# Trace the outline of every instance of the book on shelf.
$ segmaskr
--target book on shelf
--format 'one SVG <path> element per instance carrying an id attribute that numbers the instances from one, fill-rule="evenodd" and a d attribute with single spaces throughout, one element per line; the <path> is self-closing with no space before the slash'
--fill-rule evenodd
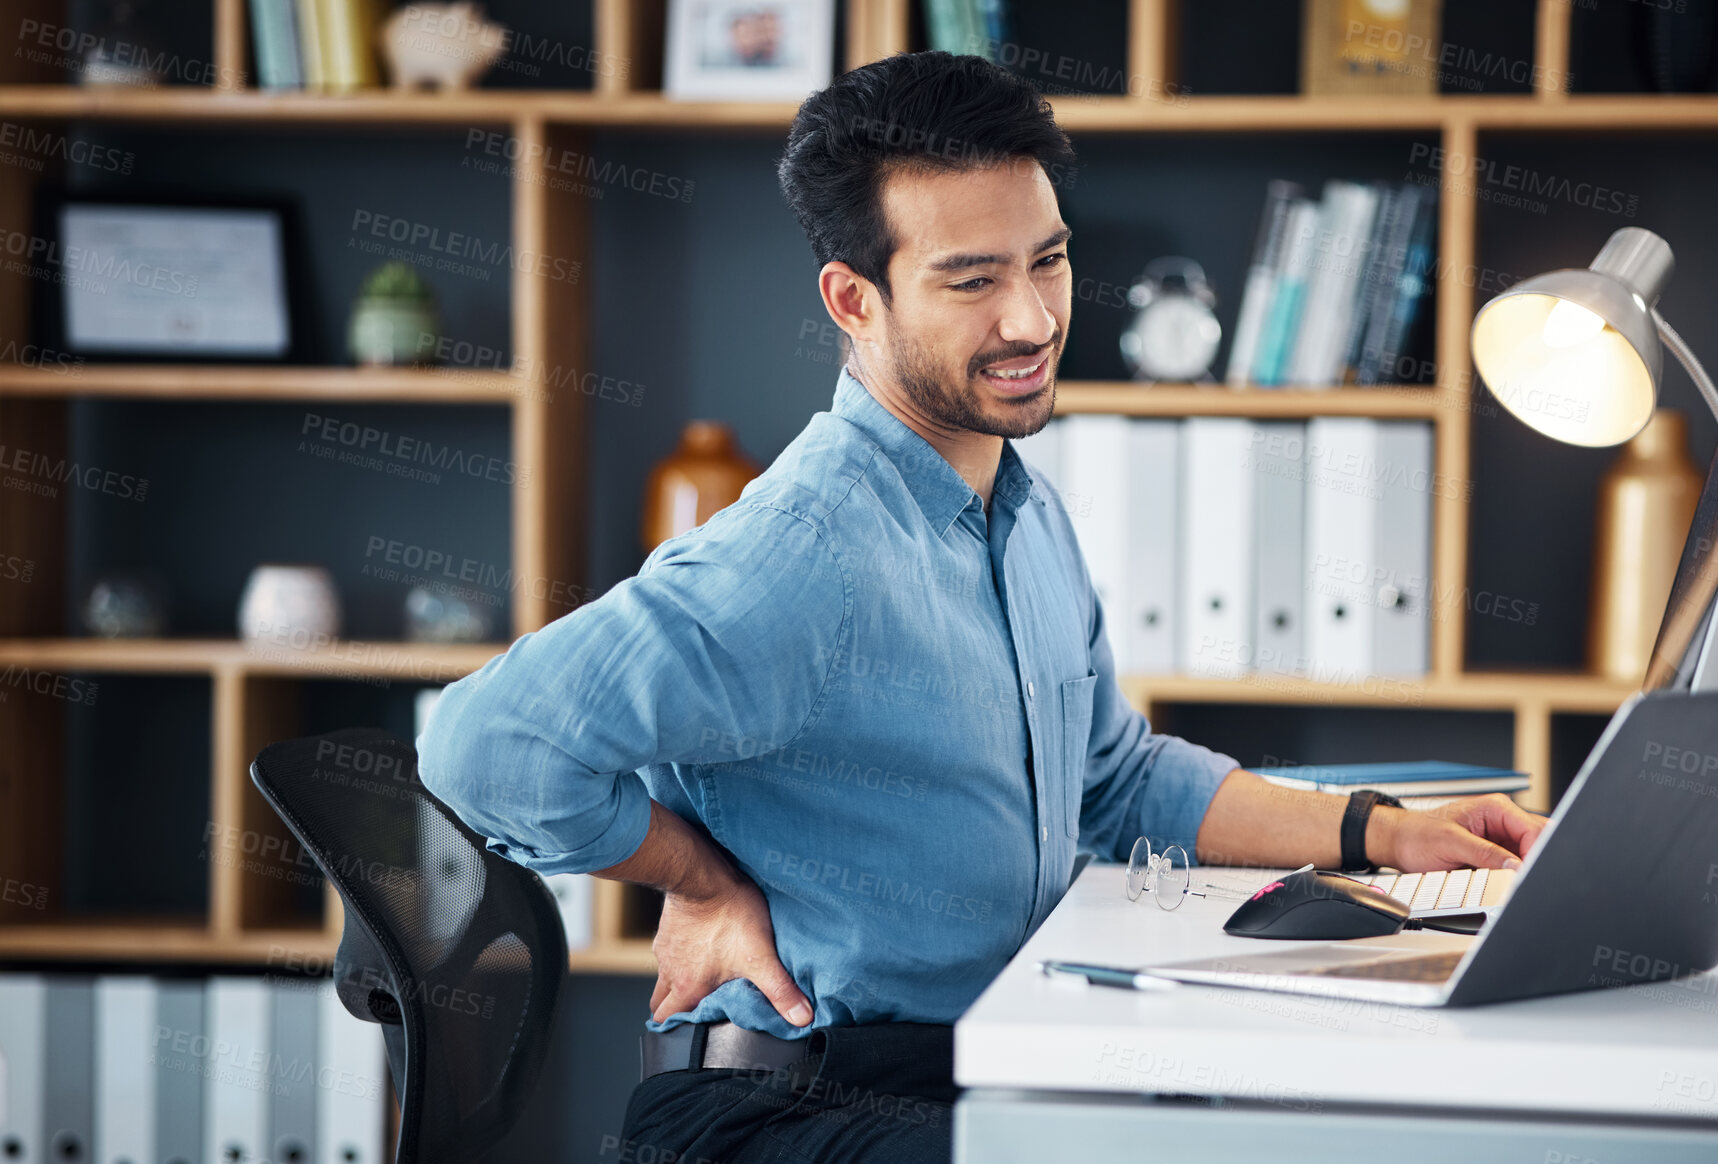
<path id="1" fill-rule="evenodd" d="M 1305 202 L 1304 190 L 1294 182 L 1274 180 L 1267 184 L 1266 202 L 1245 281 L 1242 300 L 1231 345 L 1227 381 L 1231 387 L 1245 387 L 1250 383 L 1267 315 L 1273 299 L 1289 235 L 1291 218 L 1295 206 Z"/>
<path id="2" fill-rule="evenodd" d="M 1306 285 L 1311 272 L 1320 213 L 1316 204 L 1304 199 L 1297 199 L 1288 207 L 1287 236 L 1266 307 L 1250 379 L 1260 386 L 1275 386 L 1283 381 L 1301 320 Z"/>
<path id="3" fill-rule="evenodd" d="M 1346 792 L 1366 788 L 1401 798 L 1442 797 L 1521 792 L 1529 787 L 1529 776 L 1521 771 L 1445 761 L 1420 761 L 1319 765 L 1269 766 L 1247 769 L 1276 785 L 1328 792 Z"/>
<path id="4" fill-rule="evenodd" d="M 1400 249 L 1392 249 L 1389 260 L 1392 265 L 1386 284 L 1393 292 L 1378 309 L 1379 333 L 1375 343 L 1369 335 L 1354 382 L 1366 385 L 1389 382 L 1398 377 L 1403 369 L 1401 363 L 1435 266 L 1435 231 L 1437 207 L 1434 193 L 1421 187 L 1403 187 L 1414 192 L 1414 214 Z"/>
<path id="5" fill-rule="evenodd" d="M 298 40 L 302 64 L 301 71 L 304 88 L 311 90 L 321 90 L 326 86 L 325 34 L 322 28 L 322 0 L 293 0 L 297 18 Z"/>
<path id="6" fill-rule="evenodd" d="M 375 5 L 369 0 L 311 0 L 320 6 L 320 30 L 322 39 L 325 88 L 340 93 L 379 84 L 379 72 L 371 45 L 378 22 Z"/>
<path id="7" fill-rule="evenodd" d="M 1432 426 L 1427 422 L 1341 417 L 1292 422 L 1197 416 L 1182 420 L 1101 415 L 1062 416 L 1014 447 L 1051 500 L 1064 510 L 1087 565 L 1119 675 L 1187 674 L 1230 679 L 1279 676 L 1365 691 L 1387 691 L 1390 680 L 1424 675 L 1429 666 L 1430 608 Z"/>
<path id="8" fill-rule="evenodd" d="M 1404 221 L 1411 223 L 1413 215 L 1410 191 L 1418 188 L 1384 186 L 1380 189 L 1378 206 L 1366 248 L 1370 257 L 1362 276 L 1351 317 L 1342 365 L 1345 369 L 1359 369 L 1366 351 L 1366 343 L 1375 317 L 1380 314 L 1379 299 L 1392 295 L 1392 281 L 1401 268 L 1391 262 L 1394 247 L 1399 244 L 1405 247 L 1406 240 L 1397 238 Z"/>
<path id="9" fill-rule="evenodd" d="M 1333 180 L 1325 186 L 1302 314 L 1284 377 L 1288 384 L 1305 387 L 1327 386 L 1339 382 L 1343 372 L 1342 363 L 1362 271 L 1369 258 L 1366 251 L 1379 198 L 1378 189 L 1352 182 Z"/>
<path id="10" fill-rule="evenodd" d="M 379 0 L 249 0 L 250 29 L 260 88 L 271 90 L 347 91 L 379 85 L 380 74 L 374 42 L 383 14 Z"/>
<path id="11" fill-rule="evenodd" d="M 1270 182 L 1243 293 L 1225 379 L 1232 386 L 1325 388 L 1345 384 L 1371 385 L 1419 377 L 1401 366 L 1433 271 L 1437 209 L 1435 190 L 1413 184 L 1327 182 L 1318 201 L 1309 200 L 1292 182 Z"/>
<path id="12" fill-rule="evenodd" d="M 958 55 L 977 55 L 996 63 L 1001 63 L 1002 45 L 1006 35 L 1004 0 L 924 0 L 923 9 L 930 48 Z"/>
<path id="13" fill-rule="evenodd" d="M 288 90 L 304 88 L 296 0 L 249 0 L 250 23 L 259 86 L 266 90 Z"/>

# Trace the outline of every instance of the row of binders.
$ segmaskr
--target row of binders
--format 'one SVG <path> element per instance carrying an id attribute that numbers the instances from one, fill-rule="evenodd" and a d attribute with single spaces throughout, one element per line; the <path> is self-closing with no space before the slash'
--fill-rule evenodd
<path id="1" fill-rule="evenodd" d="M 1429 644 L 1430 509 L 1434 490 L 1431 426 L 1426 422 L 1336 418 L 1277 423 L 1225 417 L 1149 419 L 1094 414 L 1059 417 L 1039 433 L 1014 443 L 1021 457 L 1044 474 L 1071 520 L 1103 612 L 1118 674 L 1184 674 L 1229 678 L 1262 672 L 1328 683 L 1363 685 L 1370 676 L 1419 676 L 1427 671 Z"/>
<path id="2" fill-rule="evenodd" d="M 1347 383 L 1366 385 L 1424 379 L 1406 352 L 1435 266 L 1436 188 L 1412 184 L 1326 182 L 1321 201 L 1310 200 L 1299 185 L 1278 179 L 1270 183 L 1238 315 L 1226 375 L 1228 385 L 1330 387 Z"/>
<path id="3" fill-rule="evenodd" d="M 355 1019 L 342 1007 L 329 980 L 239 978 L 175 979 L 133 975 L 49 975 L 0 973 L 0 1151 L 8 1162 L 91 1161 L 95 1164 L 177 1164 L 278 1161 L 299 1164 L 382 1164 L 388 1093 L 381 1027 Z"/>
<path id="4" fill-rule="evenodd" d="M 388 5 L 380 0 L 249 0 L 250 25 L 259 84 L 262 89 L 296 89 L 344 91 L 379 85 L 380 75 L 373 42 Z"/>

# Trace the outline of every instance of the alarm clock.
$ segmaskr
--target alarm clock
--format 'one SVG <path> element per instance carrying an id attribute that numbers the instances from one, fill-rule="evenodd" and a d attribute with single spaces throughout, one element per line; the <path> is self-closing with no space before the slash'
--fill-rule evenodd
<path id="1" fill-rule="evenodd" d="M 1151 261 L 1128 293 L 1128 300 L 1137 312 L 1120 339 L 1121 352 L 1135 379 L 1191 382 L 1211 379 L 1210 369 L 1221 341 L 1221 328 L 1214 311 L 1216 297 L 1200 265 L 1191 259 L 1172 255 Z"/>

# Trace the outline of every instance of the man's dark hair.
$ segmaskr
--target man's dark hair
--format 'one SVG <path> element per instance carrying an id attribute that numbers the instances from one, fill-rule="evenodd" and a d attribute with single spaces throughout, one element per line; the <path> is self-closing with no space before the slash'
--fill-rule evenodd
<path id="1" fill-rule="evenodd" d="M 800 105 L 777 173 L 785 198 L 808 236 L 817 264 L 840 260 L 879 287 L 886 304 L 891 297 L 886 268 L 896 245 L 881 207 L 884 180 L 898 168 L 919 168 L 935 172 L 987 167 L 1022 158 L 1034 159 L 1054 180 L 1074 159 L 1072 146 L 1042 95 L 1030 83 L 979 57 L 932 51 L 895 55 L 848 72 Z"/>

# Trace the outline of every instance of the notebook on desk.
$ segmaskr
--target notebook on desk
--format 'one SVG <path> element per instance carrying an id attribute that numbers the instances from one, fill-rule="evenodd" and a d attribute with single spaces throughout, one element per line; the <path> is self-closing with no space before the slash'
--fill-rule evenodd
<path id="1" fill-rule="evenodd" d="M 1634 696 L 1617 711 L 1522 866 L 1506 903 L 1490 912 L 1477 937 L 1431 954 L 1410 935 L 1350 944 L 1313 944 L 1284 950 L 1145 967 L 1145 973 L 1185 982 L 1428 1006 L 1462 1006 L 1674 979 L 1718 966 L 1718 693 L 1658 692 Z"/>
<path id="2" fill-rule="evenodd" d="M 1343 793 L 1366 787 L 1401 798 L 1452 797 L 1493 793 L 1511 794 L 1528 789 L 1530 781 L 1526 772 L 1447 761 L 1424 761 L 1255 767 L 1248 769 L 1268 781 L 1282 786 Z"/>

